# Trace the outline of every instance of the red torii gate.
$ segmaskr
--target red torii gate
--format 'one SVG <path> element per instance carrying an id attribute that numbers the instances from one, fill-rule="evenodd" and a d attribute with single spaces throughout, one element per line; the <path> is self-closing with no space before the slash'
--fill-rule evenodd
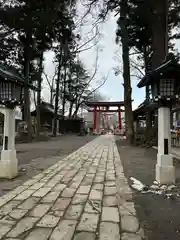
<path id="1" fill-rule="evenodd" d="M 124 102 L 122 101 L 118 102 L 86 102 L 86 106 L 90 107 L 92 109 L 88 109 L 88 112 L 93 112 L 94 116 L 93 114 L 93 131 L 96 131 L 97 125 L 96 126 L 97 118 L 97 112 L 118 112 L 118 116 L 119 128 L 120 129 L 122 128 L 121 119 L 121 112 L 123 112 L 125 111 L 120 108 L 123 107 L 124 107 Z M 115 110 L 111 110 L 110 107 L 116 107 L 119 109 Z"/>

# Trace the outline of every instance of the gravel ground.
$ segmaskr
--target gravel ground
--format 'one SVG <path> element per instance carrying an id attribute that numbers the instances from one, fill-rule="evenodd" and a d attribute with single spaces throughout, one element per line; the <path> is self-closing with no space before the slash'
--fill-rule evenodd
<path id="1" fill-rule="evenodd" d="M 82 136 L 68 135 L 66 136 L 62 136 L 55 138 L 50 139 L 52 140 L 46 141 L 33 143 L 19 144 L 16 145 L 17 155 L 19 162 L 19 176 L 12 180 L 0 179 L 0 197 L 7 192 L 20 185 L 28 179 L 46 169 L 57 162 L 62 158 L 68 155 L 79 148 L 95 138 L 95 136 Z"/>
<path id="2" fill-rule="evenodd" d="M 133 196 L 136 209 L 138 217 L 145 231 L 146 239 L 151 240 L 180 240 L 180 235 L 180 198 L 168 199 L 161 195 L 155 195 L 151 193 L 142 194 L 142 193 L 133 190 Z M 128 179 L 132 176 L 139 180 L 143 183 L 147 185 L 151 185 L 155 179 L 155 166 L 156 162 L 157 150 L 153 149 L 144 149 L 146 148 L 128 146 L 125 141 L 118 140 L 117 145 L 120 155 L 124 169 L 124 173 Z M 174 159 L 174 164 L 176 168 L 176 173 L 177 185 L 180 190 L 180 161 Z"/>

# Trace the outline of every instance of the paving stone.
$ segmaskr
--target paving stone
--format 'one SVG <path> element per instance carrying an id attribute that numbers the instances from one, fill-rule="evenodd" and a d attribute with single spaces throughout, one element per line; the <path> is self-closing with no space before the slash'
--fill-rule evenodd
<path id="1" fill-rule="evenodd" d="M 59 179 L 53 179 L 55 178 L 52 179 L 44 185 L 47 187 L 54 187 L 59 181 Z"/>
<path id="2" fill-rule="evenodd" d="M 96 176 L 94 180 L 94 183 L 103 183 L 104 181 L 104 177 L 98 176 L 100 177 Z"/>
<path id="3" fill-rule="evenodd" d="M 27 217 L 23 218 L 21 221 L 20 220 L 17 224 L 8 234 L 7 236 L 10 237 L 15 238 L 22 234 L 23 233 L 33 228 L 33 227 L 37 221 L 39 219 L 32 217 Z"/>
<path id="4" fill-rule="evenodd" d="M 44 177 L 46 175 L 43 173 L 41 173 L 33 177 L 33 179 L 38 179 L 38 180 Z"/>
<path id="5" fill-rule="evenodd" d="M 48 215 L 48 214 L 44 216 L 37 225 L 39 227 L 52 228 L 56 227 L 56 226 L 58 223 L 60 219 L 60 217 L 56 217 L 51 215 Z"/>
<path id="6" fill-rule="evenodd" d="M 2 237 L 6 235 L 11 229 L 12 228 L 9 224 L 9 227 L 8 225 L 4 225 L 0 224 L 0 239 L 2 239 Z"/>
<path id="7" fill-rule="evenodd" d="M 103 207 L 102 214 L 102 221 L 104 222 L 108 221 L 109 222 L 119 222 L 119 213 L 118 208 L 114 207 Z"/>
<path id="8" fill-rule="evenodd" d="M 28 211 L 28 210 L 19 209 L 15 209 L 9 214 L 10 216 L 11 217 L 15 219 L 20 219 L 24 216 L 25 216 Z"/>
<path id="9" fill-rule="evenodd" d="M 55 200 L 59 197 L 60 193 L 58 192 L 49 192 L 41 201 L 41 202 L 48 203 L 53 203 L 55 201 L 57 201 Z"/>
<path id="10" fill-rule="evenodd" d="M 122 231 L 126 232 L 135 233 L 138 231 L 140 226 L 139 227 L 139 222 L 137 218 L 131 215 L 125 215 L 121 216 L 121 227 Z"/>
<path id="11" fill-rule="evenodd" d="M 88 173 L 88 175 L 87 173 L 85 178 L 88 178 L 93 180 L 93 179 L 95 175 L 96 174 L 92 174 Z"/>
<path id="12" fill-rule="evenodd" d="M 25 200 L 31 196 L 34 192 L 36 190 L 25 190 L 25 191 L 18 195 L 15 199 L 16 200 Z"/>
<path id="13" fill-rule="evenodd" d="M 128 233 L 123 233 L 121 237 L 121 240 L 142 240 L 141 236 L 137 235 L 138 234 Z"/>
<path id="14" fill-rule="evenodd" d="M 71 200 L 70 198 L 59 198 L 55 203 L 52 208 L 53 211 L 65 210 L 68 206 Z"/>
<path id="15" fill-rule="evenodd" d="M 65 215 L 65 219 L 76 220 L 78 220 L 82 212 L 83 208 L 83 206 L 81 205 L 70 205 L 68 209 L 67 210 L 66 214 Z"/>
<path id="16" fill-rule="evenodd" d="M 95 190 L 91 190 L 90 194 L 89 199 L 96 200 L 102 200 L 102 191 Z"/>
<path id="17" fill-rule="evenodd" d="M 10 201 L 13 197 L 8 199 L 5 199 L 1 197 L 0 200 L 0 207 L 1 207 Z"/>
<path id="18" fill-rule="evenodd" d="M 0 226 L 2 224 L 7 225 L 11 225 L 12 226 L 16 224 L 14 223 L 16 223 L 14 219 L 7 215 L 8 216 L 3 217 L 0 221 Z"/>
<path id="19" fill-rule="evenodd" d="M 38 181 L 41 182 L 45 184 L 47 182 L 51 179 L 51 177 L 47 177 L 47 176 L 43 178 Z"/>
<path id="20" fill-rule="evenodd" d="M 66 178 L 66 177 L 62 179 L 61 182 L 65 184 L 67 184 L 73 179 L 69 178 Z"/>
<path id="21" fill-rule="evenodd" d="M 44 197 L 51 189 L 52 188 L 43 187 L 41 188 L 32 195 L 35 197 Z"/>
<path id="22" fill-rule="evenodd" d="M 57 184 L 53 189 L 53 191 L 58 191 L 59 192 L 65 189 L 66 187 L 66 185 L 64 184 Z"/>
<path id="23" fill-rule="evenodd" d="M 1 208 L 0 209 L 0 215 L 4 216 L 5 215 L 9 214 L 15 207 L 17 207 L 18 204 L 20 204 L 20 201 L 12 201 L 8 203 Z"/>
<path id="24" fill-rule="evenodd" d="M 35 217 L 39 217 L 39 218 L 43 216 L 45 213 L 46 215 L 46 212 L 50 209 L 51 205 L 47 204 L 39 204 L 32 210 L 31 211 L 29 214 L 29 216 Z"/>
<path id="25" fill-rule="evenodd" d="M 72 204 L 85 204 L 85 203 L 87 199 L 88 195 L 82 194 L 76 194 L 73 199 L 72 202 Z"/>
<path id="26" fill-rule="evenodd" d="M 97 183 L 93 185 L 92 188 L 94 190 L 101 190 L 102 192 L 103 188 L 103 184 L 99 184 Z"/>
<path id="27" fill-rule="evenodd" d="M 25 185 L 30 186 L 38 182 L 38 179 L 31 179 L 27 181 L 22 185 Z"/>
<path id="28" fill-rule="evenodd" d="M 81 182 L 74 182 L 70 185 L 70 189 L 71 188 L 77 189 L 79 187 L 80 183 Z"/>
<path id="29" fill-rule="evenodd" d="M 78 221 L 72 220 L 62 220 L 55 229 L 52 234 L 50 238 L 50 240 L 71 240 L 73 236 L 77 222 Z"/>
<path id="30" fill-rule="evenodd" d="M 81 185 L 83 186 L 87 186 L 92 184 L 93 179 L 88 177 L 85 177 L 82 182 Z"/>
<path id="31" fill-rule="evenodd" d="M 52 215 L 59 217 L 62 217 L 64 213 L 64 211 L 50 211 L 49 214 Z"/>
<path id="32" fill-rule="evenodd" d="M 58 174 L 54 176 L 54 181 L 56 179 L 60 181 L 63 177 L 63 175 L 62 174 Z"/>
<path id="33" fill-rule="evenodd" d="M 39 183 L 36 183 L 29 188 L 30 189 L 38 190 L 38 189 L 42 187 L 45 183 L 41 182 L 37 182 Z"/>
<path id="34" fill-rule="evenodd" d="M 92 232 L 96 232 L 99 216 L 99 214 L 95 214 L 83 213 L 82 217 L 81 218 L 80 222 L 77 228 L 78 231 L 85 231 Z"/>
<path id="35" fill-rule="evenodd" d="M 18 208 L 28 210 L 32 209 L 39 201 L 39 199 L 34 197 L 32 197 L 28 199 L 20 205 L 19 204 Z"/>
<path id="36" fill-rule="evenodd" d="M 5 240 L 22 240 L 19 238 L 5 238 Z"/>
<path id="37" fill-rule="evenodd" d="M 112 206 L 117 206 L 117 200 L 116 196 L 104 196 L 103 199 L 103 206 L 109 207 Z"/>
<path id="38" fill-rule="evenodd" d="M 29 186 L 22 185 L 17 187 L 16 188 L 7 194 L 0 198 L 4 198 L 2 197 L 6 196 L 4 197 L 8 196 L 12 197 L 13 195 L 15 197 L 16 196 L 22 192 L 29 188 Z"/>
<path id="39" fill-rule="evenodd" d="M 105 195 L 116 195 L 117 191 L 116 187 L 105 186 L 104 196 Z"/>
<path id="40" fill-rule="evenodd" d="M 132 194 L 132 192 L 130 188 L 129 189 L 128 184 L 124 184 L 128 186 L 125 186 L 120 185 L 120 187 L 118 189 L 118 193 L 124 197 L 122 198 L 126 201 L 133 201 Z"/>
<path id="41" fill-rule="evenodd" d="M 80 186 L 77 192 L 77 193 L 82 194 L 88 194 L 90 190 L 91 186 L 90 185 L 88 186 Z"/>
<path id="42" fill-rule="evenodd" d="M 107 176 L 106 179 L 108 181 L 115 181 L 116 179 L 116 177 L 114 176 Z"/>
<path id="43" fill-rule="evenodd" d="M 73 197 L 74 193 L 75 193 L 76 189 L 72 188 L 67 188 L 62 192 L 61 197 L 65 197 L 69 198 Z"/>
<path id="44" fill-rule="evenodd" d="M 37 228 L 33 230 L 25 239 L 26 240 L 47 240 L 49 237 L 52 231 L 51 229 L 45 228 Z"/>
<path id="45" fill-rule="evenodd" d="M 101 222 L 100 225 L 100 231 L 99 240 L 120 240 L 119 224 L 115 223 L 107 222 Z"/>
<path id="46" fill-rule="evenodd" d="M 101 212 L 101 202 L 100 201 L 92 200 L 88 200 L 88 201 L 85 206 L 84 212 L 91 213 L 96 213 L 96 214 Z"/>
<path id="47" fill-rule="evenodd" d="M 73 240 L 95 240 L 96 238 L 96 234 L 94 233 L 86 232 L 83 232 L 76 234 Z"/>
<path id="48" fill-rule="evenodd" d="M 123 215 L 136 215 L 136 211 L 134 205 L 134 203 L 132 202 L 126 202 L 128 201 L 124 202 L 121 206 L 120 204 L 120 213 L 121 217 Z"/>

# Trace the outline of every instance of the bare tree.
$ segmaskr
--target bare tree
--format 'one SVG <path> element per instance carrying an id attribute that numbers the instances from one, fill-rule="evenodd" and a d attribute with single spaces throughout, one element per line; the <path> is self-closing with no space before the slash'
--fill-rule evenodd
<path id="1" fill-rule="evenodd" d="M 96 87 L 92 89 L 89 89 L 88 87 L 90 86 L 86 86 L 87 88 L 85 89 L 84 89 L 78 97 L 76 108 L 73 114 L 73 118 L 74 117 L 77 115 L 79 108 L 85 104 L 85 102 L 93 99 L 93 94 L 97 92 L 106 82 L 108 78 L 109 74 L 109 72 L 106 76 L 102 77 L 102 80 L 101 80 L 99 85 Z"/>
<path id="2" fill-rule="evenodd" d="M 130 67 L 131 77 L 135 77 L 137 80 L 141 80 L 145 75 L 144 63 L 140 60 L 142 57 L 142 52 L 141 54 L 137 51 L 133 50 L 130 55 L 130 60 L 129 58 L 130 63 Z M 114 67 L 114 72 L 117 77 L 120 73 L 122 76 L 123 72 L 123 69 L 121 64 L 118 66 Z M 122 63 L 122 60 L 119 52 L 116 51 L 115 53 L 114 60 L 119 63 Z"/>
<path id="3" fill-rule="evenodd" d="M 57 68 L 55 68 L 55 70 L 54 74 L 50 80 L 50 76 L 49 78 L 48 74 L 46 74 L 43 70 L 43 75 L 45 76 L 46 82 L 48 86 L 50 93 L 50 104 L 54 105 L 53 104 L 55 95 L 55 80 L 57 76 Z"/>

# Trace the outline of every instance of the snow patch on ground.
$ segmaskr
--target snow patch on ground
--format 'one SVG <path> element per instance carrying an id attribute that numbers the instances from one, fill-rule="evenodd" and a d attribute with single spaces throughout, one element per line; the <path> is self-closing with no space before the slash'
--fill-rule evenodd
<path id="1" fill-rule="evenodd" d="M 136 190 L 141 191 L 144 189 L 145 185 L 140 182 L 140 181 L 133 177 L 130 178 L 130 179 L 133 183 L 131 187 Z"/>
<path id="2" fill-rule="evenodd" d="M 147 186 L 137 179 L 133 177 L 130 177 L 131 182 L 132 180 L 132 184 L 131 186 L 133 189 L 138 191 L 144 194 L 147 193 L 152 193 L 158 195 L 163 195 L 169 199 L 175 197 L 173 196 L 180 197 L 179 193 L 177 191 L 177 187 L 174 185 L 159 185 L 157 181 L 154 181 L 152 185 L 151 186 Z"/>

